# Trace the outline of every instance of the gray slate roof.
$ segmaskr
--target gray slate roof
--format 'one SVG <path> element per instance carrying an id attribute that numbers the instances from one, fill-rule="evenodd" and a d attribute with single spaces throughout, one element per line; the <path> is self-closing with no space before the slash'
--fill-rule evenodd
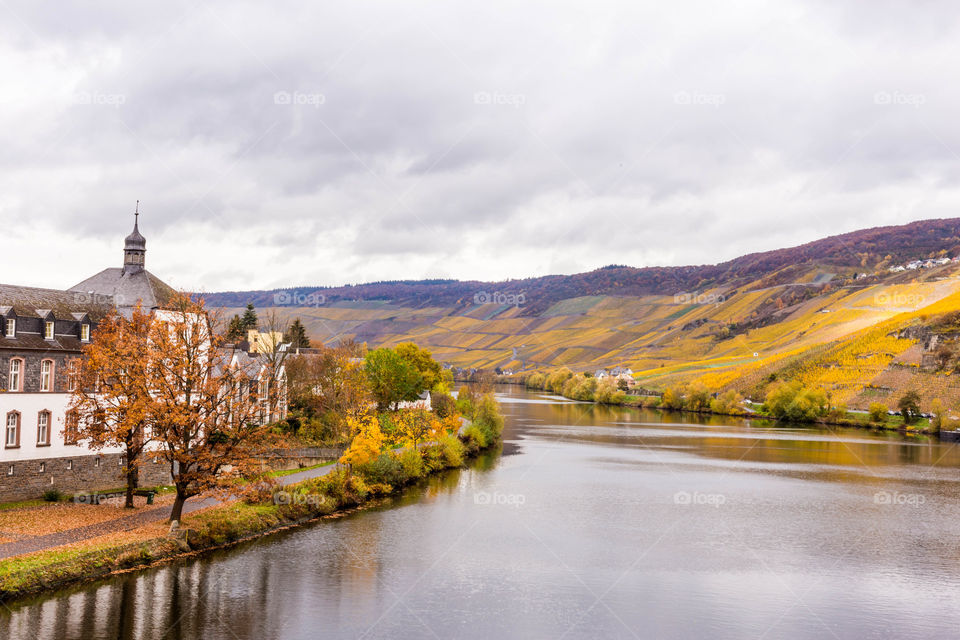
<path id="1" fill-rule="evenodd" d="M 41 317 L 38 311 L 52 311 L 58 319 L 69 319 L 73 313 L 87 313 L 94 321 L 104 317 L 113 305 L 113 299 L 109 296 L 90 296 L 73 291 L 69 291 L 0 284 L 0 312 L 6 314 L 11 307 L 19 317 Z"/>
<path id="2" fill-rule="evenodd" d="M 146 270 L 130 273 L 121 268 L 108 268 L 70 288 L 71 292 L 88 293 L 98 296 L 110 296 L 117 307 L 134 307 L 139 301 L 145 310 L 160 308 L 167 304 L 176 293 L 174 289 Z"/>

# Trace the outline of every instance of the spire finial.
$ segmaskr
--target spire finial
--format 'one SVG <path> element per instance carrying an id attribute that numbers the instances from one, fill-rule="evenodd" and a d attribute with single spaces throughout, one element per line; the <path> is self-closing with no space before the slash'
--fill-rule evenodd
<path id="1" fill-rule="evenodd" d="M 139 200 L 136 201 L 135 216 L 135 229 L 138 225 L 139 207 Z"/>

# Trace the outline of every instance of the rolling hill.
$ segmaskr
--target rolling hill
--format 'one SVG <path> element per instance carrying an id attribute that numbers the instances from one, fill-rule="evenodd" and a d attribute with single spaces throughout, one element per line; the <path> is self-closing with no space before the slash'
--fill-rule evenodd
<path id="1" fill-rule="evenodd" d="M 375 346 L 412 340 L 431 349 L 437 358 L 458 366 L 528 370 L 564 365 L 578 371 L 621 365 L 631 367 L 644 385 L 657 387 L 700 378 L 715 387 L 734 387 L 754 394 L 779 374 L 827 386 L 854 406 L 910 386 L 936 389 L 939 397 L 960 399 L 960 389 L 954 390 L 951 360 L 937 370 L 931 370 L 931 335 L 940 335 L 936 319 L 960 307 L 960 263 L 944 259 L 960 255 L 960 218 L 862 230 L 789 248 L 748 255 L 717 265 L 639 268 L 612 266 L 581 274 L 561 275 L 493 283 L 466 281 L 401 281 L 328 288 L 306 288 L 205 294 L 208 304 L 234 314 L 249 301 L 261 309 L 271 309 L 286 318 L 301 317 L 312 339 L 329 343 L 350 338 Z M 889 268 L 924 259 L 939 259 L 940 264 L 892 272 Z M 948 331 L 939 342 L 941 349 L 953 340 Z"/>

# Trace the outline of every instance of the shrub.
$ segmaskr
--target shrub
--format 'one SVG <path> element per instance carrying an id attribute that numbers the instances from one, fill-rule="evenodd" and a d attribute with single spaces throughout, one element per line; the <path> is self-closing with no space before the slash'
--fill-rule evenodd
<path id="1" fill-rule="evenodd" d="M 931 427 L 935 429 L 942 429 L 945 419 L 946 410 L 941 400 L 935 399 L 931 406 L 931 412 L 934 416 L 931 420 Z"/>
<path id="2" fill-rule="evenodd" d="M 814 421 L 826 415 L 828 410 L 828 403 L 826 395 L 822 390 L 805 388 L 801 383 L 795 382 L 778 384 L 768 392 L 766 402 L 767 409 L 775 418 L 807 422 Z"/>
<path id="3" fill-rule="evenodd" d="M 373 483 L 390 485 L 394 487 L 401 486 L 405 481 L 405 472 L 400 460 L 389 452 L 383 452 L 378 457 L 367 463 L 360 465 L 354 465 L 354 471 Z"/>
<path id="4" fill-rule="evenodd" d="M 56 488 L 46 490 L 43 495 L 43 499 L 48 502 L 58 502 L 64 499 L 64 494 Z"/>
<path id="5" fill-rule="evenodd" d="M 619 390 L 613 380 L 607 378 L 597 383 L 594 393 L 594 400 L 599 403 L 610 404 L 621 404 L 624 402 L 626 395 L 623 391 Z"/>
<path id="6" fill-rule="evenodd" d="M 452 396 L 446 393 L 438 392 L 431 394 L 431 408 L 436 416 L 442 419 L 456 412 L 456 402 Z"/>
<path id="7" fill-rule="evenodd" d="M 685 405 L 685 400 L 682 391 L 676 388 L 670 387 L 665 390 L 661 399 L 659 406 L 666 409 L 683 409 Z"/>
<path id="8" fill-rule="evenodd" d="M 526 378 L 525 384 L 526 388 L 539 390 L 544 389 L 545 381 L 545 376 L 541 373 L 535 373 Z"/>
<path id="9" fill-rule="evenodd" d="M 400 454 L 399 459 L 403 475 L 403 482 L 408 482 L 415 479 L 422 478 L 426 473 L 423 458 L 418 450 L 410 448 L 405 450 Z"/>
<path id="10" fill-rule="evenodd" d="M 728 390 L 710 402 L 710 408 L 714 413 L 727 414 L 741 413 L 742 396 L 734 390 Z"/>
<path id="11" fill-rule="evenodd" d="M 439 441 L 438 445 L 441 452 L 442 459 L 446 467 L 453 468 L 462 466 L 465 453 L 465 447 L 456 436 L 449 434 L 442 437 Z"/>
<path id="12" fill-rule="evenodd" d="M 869 405 L 868 410 L 870 421 L 882 423 L 887 420 L 888 412 L 887 406 L 878 402 L 874 402 Z"/>
<path id="13" fill-rule="evenodd" d="M 898 401 L 898 407 L 903 418 L 905 424 L 913 424 L 920 416 L 920 410 L 919 403 L 920 399 L 919 395 L 916 391 L 910 390 Z"/>

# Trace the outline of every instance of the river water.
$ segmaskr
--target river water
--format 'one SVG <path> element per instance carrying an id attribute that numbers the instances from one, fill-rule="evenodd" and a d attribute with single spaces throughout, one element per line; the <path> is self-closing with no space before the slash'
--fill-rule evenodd
<path id="1" fill-rule="evenodd" d="M 50 595 L 0 612 L 0 638 L 182 638 L 186 639 L 307 638 L 958 638 L 960 633 L 960 447 L 930 439 L 712 417 L 688 416 L 581 404 L 515 389 L 500 394 L 507 420 L 503 450 L 477 460 L 467 469 L 441 475 L 376 508 L 261 539 L 232 549 Z"/>

